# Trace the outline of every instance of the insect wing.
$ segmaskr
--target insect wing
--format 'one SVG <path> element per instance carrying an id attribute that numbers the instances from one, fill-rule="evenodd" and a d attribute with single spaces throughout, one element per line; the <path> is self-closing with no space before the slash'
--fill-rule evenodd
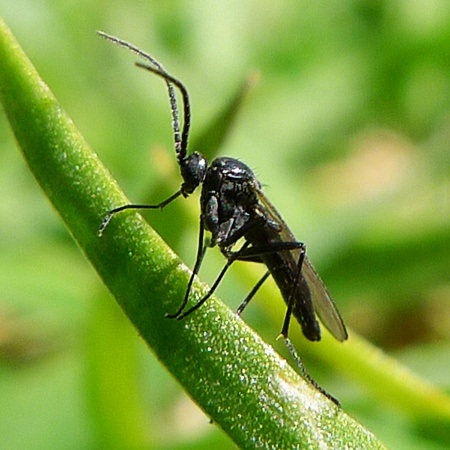
<path id="1" fill-rule="evenodd" d="M 302 267 L 302 274 L 305 279 L 310 291 L 315 312 L 323 324 L 338 341 L 344 341 L 349 337 L 343 320 L 326 287 L 316 271 L 307 257 L 305 257 Z M 296 241 L 295 237 L 278 212 L 261 190 L 257 188 L 260 203 L 266 215 L 273 221 L 280 225 L 281 231 L 279 235 L 281 240 L 285 242 L 292 242 Z M 295 255 L 299 254 L 299 250 L 292 250 Z"/>
<path id="2" fill-rule="evenodd" d="M 310 289 L 316 314 L 317 314 L 321 321 L 334 337 L 341 342 L 346 340 L 348 338 L 348 334 L 342 318 L 335 305 L 327 289 L 307 257 L 306 257 L 303 263 L 302 269 L 302 273 L 305 278 Z"/>

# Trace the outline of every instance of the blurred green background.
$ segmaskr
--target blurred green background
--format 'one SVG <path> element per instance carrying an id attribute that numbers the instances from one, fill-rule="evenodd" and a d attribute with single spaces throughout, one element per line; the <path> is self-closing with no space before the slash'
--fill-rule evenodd
<path id="1" fill-rule="evenodd" d="M 50 88 L 133 201 L 156 203 L 178 188 L 179 177 L 173 152 L 167 95 L 162 81 L 134 67 L 135 57 L 94 35 L 97 29 L 120 36 L 153 54 L 189 87 L 193 111 L 192 143 L 204 131 L 252 69 L 259 71 L 259 80 L 245 104 L 233 131 L 218 153 L 242 159 L 254 169 L 268 194 L 300 240 L 307 243 L 308 253 L 334 297 L 348 325 L 437 387 L 450 391 L 450 116 L 450 3 L 444 0 L 227 1 L 89 1 L 0 0 L 0 12 Z M 233 443 L 196 408 L 139 339 L 103 287 L 28 172 L 2 112 L 0 128 L 0 449 L 29 449 L 159 448 L 166 449 L 234 448 Z M 419 449 L 446 449 L 450 444 L 443 435 L 417 426 L 403 413 L 380 401 L 363 387 L 305 356 L 306 363 L 317 380 L 340 399 L 344 408 L 392 448 Z M 147 214 L 148 220 L 192 268 L 195 256 L 198 218 L 197 196 L 168 207 L 163 213 Z M 271 319 L 271 308 L 285 308 L 280 296 L 279 305 L 268 305 L 259 297 L 245 313 L 244 319 L 273 344 L 282 324 Z M 250 287 L 237 266 L 218 292 L 232 308 L 236 308 Z M 210 251 L 201 278 L 211 282 L 224 261 L 218 251 Z M 102 388 L 107 383 L 123 395 L 122 411 L 110 405 Z"/>

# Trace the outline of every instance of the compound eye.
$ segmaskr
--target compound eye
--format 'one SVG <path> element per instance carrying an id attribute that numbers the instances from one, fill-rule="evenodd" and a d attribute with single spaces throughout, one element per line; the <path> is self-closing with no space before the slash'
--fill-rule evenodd
<path id="1" fill-rule="evenodd" d="M 182 185 L 182 189 L 183 195 L 187 195 L 192 193 L 203 181 L 205 177 L 207 169 L 207 162 L 205 158 L 199 152 L 194 152 L 186 157 L 181 164 L 181 175 L 184 181 Z"/>

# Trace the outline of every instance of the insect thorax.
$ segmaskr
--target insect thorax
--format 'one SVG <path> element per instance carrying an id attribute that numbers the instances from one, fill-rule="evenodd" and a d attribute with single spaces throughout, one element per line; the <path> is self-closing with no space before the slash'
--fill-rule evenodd
<path id="1" fill-rule="evenodd" d="M 211 245 L 217 244 L 223 248 L 233 244 L 241 237 L 240 230 L 253 216 L 258 201 L 256 188 L 259 184 L 250 168 L 239 160 L 223 157 L 215 159 L 207 170 L 202 189 L 201 199 L 202 223 L 205 228 L 210 231 L 212 236 Z"/>

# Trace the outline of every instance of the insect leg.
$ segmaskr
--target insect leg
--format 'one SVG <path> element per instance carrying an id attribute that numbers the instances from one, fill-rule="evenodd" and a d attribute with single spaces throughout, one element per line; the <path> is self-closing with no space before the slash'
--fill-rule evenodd
<path id="1" fill-rule="evenodd" d="M 314 387 L 337 405 L 340 406 L 340 402 L 319 385 L 311 376 L 306 369 L 294 346 L 288 337 L 288 331 L 291 317 L 293 312 L 295 300 L 295 292 L 297 288 L 306 254 L 306 247 L 304 243 L 295 241 L 293 242 L 273 242 L 266 245 L 251 246 L 247 248 L 243 248 L 235 254 L 235 259 L 239 260 L 248 261 L 261 262 L 260 255 L 269 253 L 299 249 L 300 253 L 297 265 L 296 275 L 294 279 L 291 292 L 288 299 L 288 305 L 280 337 L 283 337 L 286 345 L 300 372 L 300 375 Z M 267 271 L 237 310 L 239 315 L 258 290 L 269 275 Z"/>
<path id="2" fill-rule="evenodd" d="M 305 243 L 295 241 L 291 242 L 274 242 L 264 245 L 252 246 L 239 253 L 238 260 L 256 261 L 261 255 L 269 253 L 276 253 L 282 251 L 291 251 L 299 248 L 300 254 L 297 264 L 296 274 L 292 283 L 292 288 L 287 301 L 288 306 L 282 328 L 281 335 L 287 339 L 290 320 L 294 309 L 296 297 L 295 298 L 296 291 L 301 274 L 302 267 L 306 252 L 306 248 Z M 312 339 L 313 335 L 310 340 L 318 340 L 316 339 Z M 251 295 L 255 295 L 252 291 Z"/>
<path id="3" fill-rule="evenodd" d="M 258 256 L 258 253 L 252 252 L 250 247 L 250 242 L 246 241 L 238 251 L 234 252 L 227 252 L 222 249 L 222 253 L 227 257 L 227 262 L 221 271 L 207 294 L 202 298 L 193 306 L 182 314 L 180 314 L 187 302 L 189 293 L 193 278 L 191 278 L 187 293 L 183 302 L 182 307 L 175 314 L 168 317 L 175 317 L 179 320 L 184 318 L 204 304 L 212 295 L 215 291 L 228 270 L 234 261 L 242 259 L 248 261 L 262 262 Z M 230 237 L 226 242 L 222 243 L 223 247 L 232 245 L 238 240 L 250 229 L 256 226 L 261 222 L 261 218 L 256 219 L 248 222 Z M 242 311 L 263 283 L 270 273 L 267 273 L 256 285 L 241 305 L 238 314 Z M 197 274 L 194 267 L 194 273 Z"/>
<path id="4" fill-rule="evenodd" d="M 334 397 L 318 384 L 311 376 L 306 369 L 303 363 L 295 349 L 295 348 L 290 340 L 287 336 L 283 336 L 286 346 L 291 355 L 300 371 L 301 376 L 315 388 L 336 404 L 339 407 L 341 407 L 339 400 Z"/>
<path id="5" fill-rule="evenodd" d="M 241 251 L 246 249 L 249 244 L 247 241 L 240 250 L 236 252 L 230 254 L 229 258 L 228 258 L 227 262 L 219 274 L 215 281 L 206 295 L 201 299 L 193 306 L 183 313 L 178 315 L 175 317 L 179 320 L 183 319 L 204 304 L 212 295 L 215 291 L 228 270 L 234 261 L 236 261 Z"/>
<path id="6" fill-rule="evenodd" d="M 104 230 L 107 226 L 112 218 L 115 214 L 128 209 L 161 209 L 163 208 L 174 200 L 181 195 L 182 191 L 179 190 L 167 199 L 156 205 L 133 204 L 129 204 L 118 207 L 111 210 L 107 213 L 103 219 L 97 232 L 98 236 L 101 236 Z"/>
<path id="7" fill-rule="evenodd" d="M 297 366 L 298 367 L 303 378 L 319 391 L 340 407 L 340 402 L 333 396 L 320 386 L 311 376 L 306 369 L 294 346 L 288 337 L 289 326 L 294 306 L 295 298 L 295 293 L 301 274 L 302 267 L 306 254 L 306 246 L 300 247 L 301 251 L 297 265 L 297 271 L 290 295 L 288 301 L 288 306 L 280 336 L 284 339 L 286 345 Z"/>
<path id="8" fill-rule="evenodd" d="M 238 250 L 236 259 L 244 261 L 262 262 L 260 256 L 264 254 L 277 253 L 283 251 L 292 251 L 292 250 L 305 248 L 305 244 L 301 242 L 294 241 L 292 242 L 271 242 L 265 245 L 253 245 L 247 248 Z"/>
<path id="9" fill-rule="evenodd" d="M 266 280 L 270 274 L 269 270 L 263 276 L 257 283 L 238 308 L 236 312 L 237 315 L 241 315 L 241 314 L 250 301 L 255 295 L 262 285 Z"/>
<path id="10" fill-rule="evenodd" d="M 288 299 L 288 305 L 280 337 L 283 337 L 286 345 L 299 370 L 302 377 L 314 387 L 337 405 L 340 406 L 340 402 L 319 385 L 311 376 L 308 372 L 288 336 L 288 331 L 291 317 L 293 312 L 295 300 L 295 293 L 301 274 L 303 264 L 306 254 L 306 247 L 304 243 L 295 241 L 293 242 L 274 242 L 264 245 L 253 246 L 242 248 L 237 252 L 233 254 L 235 260 L 261 262 L 260 255 L 269 253 L 299 249 L 300 253 L 297 265 L 297 271 L 293 283 L 291 292 Z M 268 270 L 258 282 L 244 301 L 239 307 L 237 313 L 240 314 L 268 277 L 270 273 Z"/>
<path id="11" fill-rule="evenodd" d="M 295 297 L 295 291 L 297 287 L 301 274 L 302 265 L 305 258 L 306 252 L 306 247 L 303 243 L 300 247 L 300 254 L 299 259 L 297 265 L 297 272 L 293 283 L 291 292 L 289 296 L 288 302 L 288 306 L 285 317 L 283 325 L 281 332 L 281 334 L 286 340 L 288 337 L 288 332 L 290 321 L 294 307 Z"/>
<path id="12" fill-rule="evenodd" d="M 303 243 L 293 242 L 287 242 L 271 244 L 266 246 L 256 246 L 248 247 L 249 243 L 247 242 L 239 251 L 232 253 L 227 262 L 208 293 L 208 294 L 189 310 L 177 318 L 182 319 L 201 306 L 214 292 L 227 271 L 233 262 L 237 260 L 257 262 L 261 262 L 259 255 L 265 253 L 276 252 L 284 250 L 291 250 L 296 249 L 304 245 Z M 236 312 L 239 316 L 241 314 L 250 301 L 256 294 L 259 289 L 269 276 L 271 272 L 267 271 L 250 292 L 238 308 Z M 185 300 L 187 303 L 187 296 Z"/>
<path id="13" fill-rule="evenodd" d="M 181 313 L 185 307 L 188 301 L 189 296 L 195 276 L 197 275 L 200 269 L 206 250 L 206 246 L 204 243 L 204 229 L 202 225 L 202 221 L 200 219 L 200 224 L 199 233 L 197 255 L 195 265 L 189 280 L 183 301 L 180 306 L 175 313 L 171 314 L 166 314 L 166 318 L 180 318 Z"/>

